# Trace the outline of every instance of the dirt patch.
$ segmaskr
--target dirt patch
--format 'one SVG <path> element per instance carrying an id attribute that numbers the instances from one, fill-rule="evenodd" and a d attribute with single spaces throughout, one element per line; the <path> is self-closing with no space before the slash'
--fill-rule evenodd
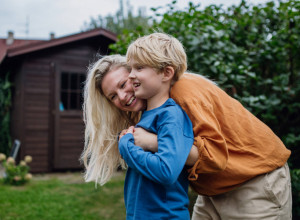
<path id="1" fill-rule="evenodd" d="M 54 173 L 38 174 L 34 174 L 33 177 L 34 180 L 41 180 L 58 179 L 68 184 L 80 184 L 85 182 L 84 180 L 84 176 L 83 172 L 56 172 Z M 115 172 L 113 176 L 113 179 L 117 178 L 118 179 L 124 179 L 125 172 L 123 171 L 117 171 L 119 172 Z"/>
<path id="2" fill-rule="evenodd" d="M 54 172 L 56 173 L 38 174 L 34 174 L 33 177 L 34 180 L 45 180 L 54 179 L 58 179 L 64 182 L 64 183 L 71 184 L 75 184 L 84 183 L 83 173 L 79 172 L 58 172 L 60 173 Z"/>

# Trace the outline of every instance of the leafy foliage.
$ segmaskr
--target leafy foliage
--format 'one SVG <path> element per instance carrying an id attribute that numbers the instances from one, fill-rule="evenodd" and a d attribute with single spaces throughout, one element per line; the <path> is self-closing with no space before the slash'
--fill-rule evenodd
<path id="1" fill-rule="evenodd" d="M 10 126 L 10 117 L 11 97 L 11 84 L 9 80 L 9 74 L 7 74 L 4 79 L 0 78 L 0 152 L 4 152 L 7 156 L 9 152 L 11 147 Z"/>
<path id="2" fill-rule="evenodd" d="M 15 160 L 11 157 L 7 158 L 7 160 L 6 161 L 6 156 L 4 154 L 0 153 L 0 162 L 1 162 L 4 169 L 4 176 L 2 177 L 3 181 L 5 184 L 14 185 L 23 185 L 27 182 L 32 178 L 32 174 L 28 173 L 30 168 L 28 164 L 32 161 L 32 157 L 30 156 L 25 156 L 24 160 L 21 160 L 19 164 L 16 164 Z M 1 175 L 0 178 L 1 180 Z"/>
<path id="3" fill-rule="evenodd" d="M 107 29 L 115 33 L 120 34 L 125 30 L 134 30 L 138 29 L 142 27 L 148 27 L 149 29 L 149 20 L 145 12 L 145 8 L 139 8 L 138 10 L 138 14 L 136 15 L 133 14 L 133 6 L 129 4 L 131 3 L 127 0 L 127 9 L 125 12 L 123 5 L 123 0 L 120 0 L 120 9 L 117 11 L 115 15 L 108 15 L 104 17 L 100 15 L 96 18 L 92 17 L 89 23 L 85 23 L 84 30 L 88 30 L 100 27 Z"/>
<path id="4" fill-rule="evenodd" d="M 300 202 L 300 169 L 293 169 L 291 172 L 292 187 L 293 203 L 293 215 L 295 219 L 299 219 L 300 215 L 300 210 L 299 206 Z"/>
<path id="5" fill-rule="evenodd" d="M 189 7 L 183 10 L 176 10 L 176 0 L 167 5 L 164 13 L 160 13 L 161 8 L 153 9 L 157 16 L 152 20 L 153 25 L 151 29 L 144 28 L 134 32 L 125 32 L 119 36 L 118 42 L 110 47 L 114 53 L 124 54 L 129 43 L 139 36 L 156 31 L 162 31 L 172 35 L 181 41 L 186 49 L 188 60 L 188 66 L 190 71 L 204 75 L 214 80 L 229 94 L 240 101 L 248 109 L 269 126 L 283 141 L 292 152 L 289 162 L 291 169 L 300 168 L 300 162 L 298 158 L 300 151 L 300 61 L 300 18 L 299 14 L 300 4 L 299 0 L 277 1 L 270 1 L 263 5 L 249 5 L 246 1 L 242 0 L 240 4 L 225 9 L 221 6 L 211 5 L 202 10 L 196 5 L 189 3 Z M 300 182 L 299 172 L 293 172 L 293 197 L 299 196 L 300 189 L 298 186 Z M 294 199 L 294 212 L 300 214 L 300 201 Z"/>

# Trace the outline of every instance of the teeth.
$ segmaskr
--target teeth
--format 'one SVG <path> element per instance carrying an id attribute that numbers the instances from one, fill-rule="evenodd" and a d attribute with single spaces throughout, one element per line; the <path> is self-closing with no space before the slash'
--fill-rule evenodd
<path id="1" fill-rule="evenodd" d="M 135 82 L 134 87 L 136 87 L 140 86 L 140 83 L 136 83 Z"/>
<path id="2" fill-rule="evenodd" d="M 128 103 L 125 105 L 129 106 L 136 98 L 135 96 L 132 96 Z"/>

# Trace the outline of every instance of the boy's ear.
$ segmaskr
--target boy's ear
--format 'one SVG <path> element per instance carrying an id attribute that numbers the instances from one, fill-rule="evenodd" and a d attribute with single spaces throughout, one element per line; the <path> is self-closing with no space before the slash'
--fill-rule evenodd
<path id="1" fill-rule="evenodd" d="M 171 66 L 167 66 L 164 68 L 163 75 L 164 73 L 163 80 L 164 81 L 171 81 L 173 79 L 175 72 L 173 67 Z"/>

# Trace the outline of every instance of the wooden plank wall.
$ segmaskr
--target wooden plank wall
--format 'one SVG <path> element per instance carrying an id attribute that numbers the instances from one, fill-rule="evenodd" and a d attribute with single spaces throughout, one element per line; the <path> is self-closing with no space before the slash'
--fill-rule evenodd
<path id="1" fill-rule="evenodd" d="M 60 117 L 59 141 L 59 145 L 58 152 L 55 152 L 55 155 L 57 163 L 54 168 L 63 169 L 71 169 L 80 168 L 81 166 L 79 162 L 79 158 L 83 149 L 84 143 L 84 126 L 82 116 L 74 114 L 72 115 L 65 114 L 61 114 Z"/>
<path id="2" fill-rule="evenodd" d="M 30 155 L 33 157 L 33 161 L 31 165 L 31 172 L 46 172 L 50 170 L 49 151 L 49 133 L 50 129 L 49 116 L 50 111 L 49 107 L 50 101 L 50 69 L 49 60 L 46 58 L 41 58 L 35 59 L 26 59 L 23 66 L 24 85 L 23 104 L 23 124 L 22 128 L 23 130 L 21 152 L 22 152 L 21 156 Z"/>
<path id="3" fill-rule="evenodd" d="M 56 113 L 59 119 L 58 124 L 55 128 L 58 136 L 58 145 L 54 150 L 54 169 L 76 169 L 81 168 L 79 160 L 80 155 L 83 149 L 84 143 L 84 125 L 82 117 L 82 111 L 60 111 L 56 108 Z M 90 47 L 85 45 L 80 46 L 72 47 L 66 49 L 62 52 L 56 55 L 54 59 L 57 61 L 57 65 L 58 71 L 56 77 L 60 78 L 61 72 L 87 73 L 87 68 L 93 57 L 96 51 Z"/>
<path id="4" fill-rule="evenodd" d="M 54 85 L 52 64 L 61 71 L 77 71 L 85 73 L 89 64 L 94 58 L 96 50 L 86 45 L 81 46 L 71 45 L 67 47 L 34 54 L 24 59 L 21 70 L 22 86 L 23 90 L 21 105 L 20 116 L 22 123 L 19 127 L 21 130 L 21 155 L 22 159 L 26 155 L 30 155 L 34 158 L 31 167 L 31 172 L 48 172 L 56 170 L 77 169 L 81 167 L 78 159 L 83 149 L 84 127 L 82 119 L 82 111 L 73 112 L 69 114 L 66 112 L 59 112 L 58 105 L 53 105 L 55 93 L 53 88 L 60 85 Z M 54 114 L 59 114 L 58 137 L 55 137 L 55 133 Z M 58 148 L 55 148 L 55 138 L 58 138 Z M 60 77 L 60 72 L 56 70 L 55 77 Z"/>
<path id="5" fill-rule="evenodd" d="M 60 78 L 60 71 L 73 71 L 86 73 L 88 65 L 95 60 L 95 53 L 108 54 L 108 44 L 112 42 L 104 38 L 96 38 L 71 44 L 23 55 L 18 58 L 18 62 L 12 64 L 17 67 L 14 73 L 15 85 L 14 100 L 12 112 L 12 137 L 20 139 L 21 142 L 20 155 L 21 160 L 25 155 L 30 155 L 34 158 L 31 164 L 31 172 L 35 173 L 39 172 L 49 172 L 57 170 L 62 170 L 77 169 L 81 167 L 78 159 L 83 149 L 84 133 L 84 125 L 82 119 L 82 111 L 72 112 L 59 112 L 58 105 L 54 101 L 57 94 L 54 89 L 61 86 L 55 84 L 57 77 Z M 59 124 L 54 124 L 58 114 Z M 54 143 L 58 143 L 57 147 Z"/>
<path id="6" fill-rule="evenodd" d="M 13 81 L 12 88 L 12 97 L 11 118 L 11 132 L 12 142 L 16 139 L 22 140 L 22 131 L 21 126 L 23 123 L 22 119 L 23 111 L 22 112 L 23 106 L 23 101 L 22 103 L 23 97 L 23 79 L 21 73 L 20 75 L 21 67 L 22 66 L 18 65 L 11 69 L 12 83 Z"/>

